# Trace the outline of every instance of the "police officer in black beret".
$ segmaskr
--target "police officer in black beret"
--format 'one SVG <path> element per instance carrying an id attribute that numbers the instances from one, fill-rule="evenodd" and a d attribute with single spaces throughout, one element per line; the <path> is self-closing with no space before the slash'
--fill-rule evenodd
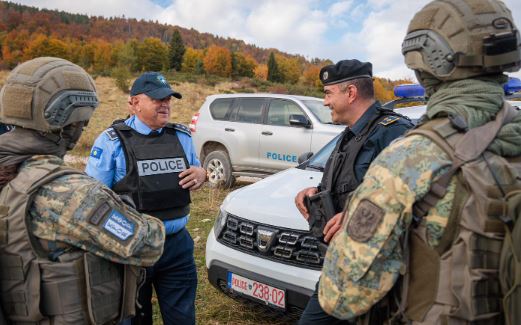
<path id="1" fill-rule="evenodd" d="M 372 160 L 392 141 L 403 134 L 413 126 L 409 119 L 391 110 L 385 109 L 375 100 L 372 76 L 372 64 L 368 62 L 362 62 L 355 59 L 341 61 L 336 64 L 323 67 L 320 72 L 320 78 L 324 86 L 324 105 L 330 108 L 333 122 L 347 126 L 326 164 L 321 182 L 317 187 L 305 188 L 298 193 L 295 199 L 296 206 L 310 224 L 310 228 L 314 235 L 322 238 L 324 242 L 328 243 L 335 233 L 340 229 L 342 212 L 349 194 L 360 184 Z M 316 289 L 302 315 L 299 324 L 348 324 L 348 322 L 336 319 L 323 311 L 319 304 Z"/>

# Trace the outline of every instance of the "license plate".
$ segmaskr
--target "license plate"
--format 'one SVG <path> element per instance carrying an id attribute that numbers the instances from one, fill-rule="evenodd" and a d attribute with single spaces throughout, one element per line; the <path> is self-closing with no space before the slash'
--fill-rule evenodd
<path id="1" fill-rule="evenodd" d="M 235 274 L 231 272 L 228 272 L 228 287 L 234 291 L 264 302 L 266 304 L 285 309 L 285 291 L 257 281 L 252 280 L 242 276 Z"/>

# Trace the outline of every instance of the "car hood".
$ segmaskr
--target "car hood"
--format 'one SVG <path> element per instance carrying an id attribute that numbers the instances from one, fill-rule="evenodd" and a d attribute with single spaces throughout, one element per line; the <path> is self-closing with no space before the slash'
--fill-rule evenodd
<path id="1" fill-rule="evenodd" d="M 322 172 L 291 168 L 268 177 L 253 184 L 249 185 L 230 193 L 223 203 L 222 209 L 227 212 L 239 217 L 261 223 L 275 226 L 299 230 L 309 230 L 309 226 L 307 222 L 297 209 L 294 203 L 294 198 L 299 191 L 307 187 L 317 186 L 322 177 Z"/>

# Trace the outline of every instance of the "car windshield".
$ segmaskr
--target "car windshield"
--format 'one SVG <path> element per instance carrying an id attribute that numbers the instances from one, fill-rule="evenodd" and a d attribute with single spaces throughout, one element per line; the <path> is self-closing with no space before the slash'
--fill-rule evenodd
<path id="1" fill-rule="evenodd" d="M 307 169 L 323 171 L 326 163 L 332 152 L 333 151 L 338 140 L 342 135 L 344 133 L 340 133 L 323 147 L 315 154 L 310 158 L 308 162 L 301 166 Z"/>
<path id="2" fill-rule="evenodd" d="M 302 102 L 305 104 L 312 113 L 321 123 L 328 124 L 333 124 L 330 111 L 329 108 L 323 105 L 323 101 L 319 100 L 303 100 Z"/>

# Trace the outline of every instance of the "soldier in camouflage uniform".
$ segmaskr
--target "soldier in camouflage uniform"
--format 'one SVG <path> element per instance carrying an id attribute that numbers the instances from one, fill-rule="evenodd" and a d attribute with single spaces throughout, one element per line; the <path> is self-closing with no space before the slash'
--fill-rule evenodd
<path id="1" fill-rule="evenodd" d="M 98 103 L 94 81 L 82 68 L 63 59 L 44 57 L 25 62 L 11 72 L 0 94 L 0 121 L 18 127 L 0 137 L 0 262 L 2 266 L 0 277 L 1 305 L 8 320 L 14 324 L 106 324 L 130 317 L 135 313 L 137 287 L 143 276 L 140 267 L 153 265 L 162 254 L 165 235 L 163 224 L 155 218 L 140 213 L 128 206 L 110 189 L 81 172 L 65 166 L 62 158 L 66 152 L 74 147 Z"/>
<path id="2" fill-rule="evenodd" d="M 423 211 L 414 203 L 437 190 L 432 185 L 453 166 L 453 159 L 439 143 L 420 133 L 429 125 L 442 125 L 447 128 L 441 131 L 457 135 L 495 120 L 504 104 L 503 84 L 508 78 L 501 72 L 519 70 L 521 64 L 520 35 L 514 24 L 510 10 L 498 0 L 437 0 L 430 3 L 414 16 L 402 47 L 406 64 L 415 71 L 417 77 L 429 96 L 426 115 L 418 130 L 389 146 L 374 160 L 366 174 L 363 182 L 355 191 L 343 214 L 342 229 L 331 242 L 325 260 L 319 288 L 319 303 L 326 312 L 341 319 L 358 319 L 362 323 L 380 324 L 386 322 L 393 313 L 389 311 L 389 299 L 385 299 L 401 275 L 405 274 L 402 294 L 394 295 L 402 302 L 397 305 L 400 316 L 415 324 L 468 324 L 479 319 L 484 324 L 498 323 L 498 304 L 489 305 L 490 299 L 498 294 L 488 290 L 493 280 L 487 280 L 484 274 L 475 270 L 460 278 L 445 274 L 438 267 L 448 265 L 454 270 L 469 268 L 470 261 L 461 259 L 459 264 L 451 264 L 451 253 L 456 251 L 450 239 L 464 231 L 454 226 L 462 215 L 462 193 L 471 194 L 465 187 L 456 187 L 461 178 L 449 176 L 445 189 Z M 521 152 L 521 116 L 516 114 L 509 123 L 504 124 L 487 150 L 487 154 L 502 159 L 519 159 Z M 467 310 L 461 306 L 455 291 L 438 289 L 437 284 L 450 286 L 469 278 L 479 277 L 486 280 L 482 284 L 489 286 L 463 298 L 478 303 Z M 415 249 L 434 253 L 419 258 L 424 263 L 417 263 L 407 257 L 417 254 Z M 421 289 L 407 287 L 424 274 L 434 274 L 429 278 L 422 278 Z M 491 185 L 490 170 L 482 170 L 474 177 L 487 177 Z M 414 234 L 420 234 L 414 242 L 408 238 Z M 453 235 L 446 229 L 458 229 Z M 493 245 L 484 245 L 483 253 Z M 486 238 L 490 229 L 482 232 Z M 415 295 L 421 299 L 410 299 Z M 424 297 L 432 292 L 432 297 Z M 484 300 L 474 300 L 483 296 Z"/>

